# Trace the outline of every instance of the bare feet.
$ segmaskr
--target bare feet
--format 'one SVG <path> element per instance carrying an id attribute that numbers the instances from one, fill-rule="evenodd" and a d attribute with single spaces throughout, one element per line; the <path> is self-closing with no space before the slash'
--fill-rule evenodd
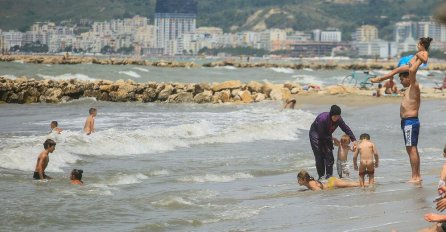
<path id="1" fill-rule="evenodd" d="M 422 182 L 422 179 L 420 178 L 412 178 L 407 182 L 410 183 L 418 184 Z"/>

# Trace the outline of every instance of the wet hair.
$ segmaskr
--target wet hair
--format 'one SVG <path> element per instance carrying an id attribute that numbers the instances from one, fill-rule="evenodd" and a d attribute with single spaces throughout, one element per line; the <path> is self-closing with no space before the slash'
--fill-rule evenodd
<path id="1" fill-rule="evenodd" d="M 340 142 L 343 143 L 344 142 L 349 144 L 351 140 L 350 141 L 350 137 L 346 134 L 345 134 L 341 136 L 341 138 Z"/>
<path id="2" fill-rule="evenodd" d="M 53 126 L 57 127 L 58 126 L 58 122 L 56 121 L 52 121 L 51 124 L 51 126 Z"/>
<path id="3" fill-rule="evenodd" d="M 341 115 L 341 109 L 340 107 L 336 105 L 332 105 L 330 109 L 330 116 L 339 115 Z"/>
<path id="4" fill-rule="evenodd" d="M 419 43 L 427 50 L 428 50 L 433 39 L 429 37 L 423 37 L 419 39 Z"/>
<path id="5" fill-rule="evenodd" d="M 401 72 L 403 73 L 399 73 L 399 77 L 404 77 L 405 78 L 409 76 L 409 72 Z"/>
<path id="6" fill-rule="evenodd" d="M 89 114 L 92 114 L 97 111 L 95 108 L 90 108 L 89 110 Z"/>
<path id="7" fill-rule="evenodd" d="M 378 88 L 382 88 L 382 84 L 380 82 L 378 85 Z"/>
<path id="8" fill-rule="evenodd" d="M 43 146 L 44 144 L 44 149 L 48 149 L 49 147 L 56 146 L 56 142 L 55 141 L 51 139 L 47 139 L 44 143 Z"/>
<path id="9" fill-rule="evenodd" d="M 297 178 L 298 180 L 301 179 L 307 182 L 312 181 L 315 179 L 311 176 L 310 176 L 308 172 L 304 170 L 302 170 L 297 174 Z"/>
<path id="10" fill-rule="evenodd" d="M 360 138 L 361 140 L 364 139 L 370 140 L 370 135 L 366 133 L 364 133 L 360 135 Z"/>
<path id="11" fill-rule="evenodd" d="M 73 176 L 75 180 L 81 180 L 82 178 L 83 170 L 79 169 L 73 169 L 71 172 L 71 179 L 73 179 Z"/>

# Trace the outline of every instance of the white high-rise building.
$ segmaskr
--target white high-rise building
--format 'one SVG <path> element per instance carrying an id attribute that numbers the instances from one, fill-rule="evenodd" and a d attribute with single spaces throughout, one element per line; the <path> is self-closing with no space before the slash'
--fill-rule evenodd
<path id="1" fill-rule="evenodd" d="M 370 25 L 362 25 L 361 27 L 357 28 L 356 33 L 356 41 L 366 42 L 370 41 L 374 41 L 378 39 L 378 30 L 376 26 Z"/>
<path id="2" fill-rule="evenodd" d="M 418 35 L 417 34 L 417 24 L 414 22 L 409 21 L 407 22 L 399 22 L 395 24 L 394 35 L 395 33 L 395 41 L 398 43 L 402 43 L 407 40 L 406 39 L 410 37 L 410 38 L 417 39 Z"/>
<path id="3" fill-rule="evenodd" d="M 194 0 L 182 0 L 180 5 L 178 0 L 157 0 L 155 16 L 155 36 L 156 40 L 155 45 L 157 48 L 161 48 L 165 49 L 164 53 L 174 55 L 169 52 L 175 51 L 176 43 L 171 41 L 178 39 L 182 34 L 187 33 L 195 32 L 196 26 L 197 5 Z"/>
<path id="4" fill-rule="evenodd" d="M 417 34 L 419 38 L 424 37 L 430 37 L 432 38 L 434 42 L 440 42 L 441 40 L 441 26 L 439 23 L 431 21 L 426 21 L 422 22 L 418 22 L 418 27 Z"/>

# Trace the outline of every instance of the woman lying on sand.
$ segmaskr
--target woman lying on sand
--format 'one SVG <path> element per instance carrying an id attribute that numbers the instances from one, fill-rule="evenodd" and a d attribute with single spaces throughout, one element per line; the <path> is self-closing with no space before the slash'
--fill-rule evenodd
<path id="1" fill-rule="evenodd" d="M 297 178 L 298 184 L 302 186 L 306 186 L 309 189 L 315 191 L 331 189 L 340 188 L 356 187 L 360 187 L 360 183 L 358 182 L 353 182 L 340 179 L 337 178 L 332 176 L 327 181 L 327 183 L 323 183 L 314 179 L 307 171 L 302 170 L 297 174 Z"/>

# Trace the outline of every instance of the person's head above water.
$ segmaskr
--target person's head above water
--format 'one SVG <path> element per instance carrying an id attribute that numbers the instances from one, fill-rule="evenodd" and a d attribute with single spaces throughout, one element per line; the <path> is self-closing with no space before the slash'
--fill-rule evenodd
<path id="1" fill-rule="evenodd" d="M 81 181 L 83 172 L 83 170 L 79 169 L 73 169 L 71 173 L 71 175 L 70 179 L 73 180 L 77 180 Z"/>
<path id="2" fill-rule="evenodd" d="M 332 105 L 330 109 L 330 116 L 332 121 L 335 122 L 339 120 L 341 113 L 341 109 L 340 107 L 336 105 Z"/>

